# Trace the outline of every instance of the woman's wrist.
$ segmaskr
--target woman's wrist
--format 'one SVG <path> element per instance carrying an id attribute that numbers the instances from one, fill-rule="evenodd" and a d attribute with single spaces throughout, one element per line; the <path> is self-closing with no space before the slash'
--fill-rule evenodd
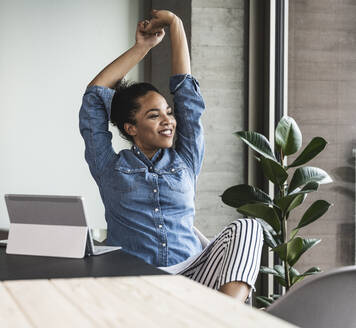
<path id="1" fill-rule="evenodd" d="M 144 56 L 150 51 L 152 47 L 151 46 L 144 43 L 136 42 L 133 47 L 133 49 L 134 49 L 138 52 L 143 56 Z"/>
<path id="2" fill-rule="evenodd" d="M 158 28 L 163 28 L 167 26 L 169 26 L 175 22 L 175 21 L 180 18 L 172 12 L 167 10 L 157 10 L 153 9 L 151 12 L 152 17 L 151 18 L 148 22 L 148 30 L 151 30 L 151 32 Z"/>

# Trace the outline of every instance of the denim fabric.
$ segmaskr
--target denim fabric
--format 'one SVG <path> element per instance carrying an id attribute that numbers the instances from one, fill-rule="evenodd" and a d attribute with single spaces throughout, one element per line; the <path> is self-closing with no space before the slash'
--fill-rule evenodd
<path id="1" fill-rule="evenodd" d="M 201 243 L 193 230 L 195 211 L 194 203 L 196 187 L 196 180 L 201 168 L 204 150 L 203 130 L 200 119 L 204 106 L 197 80 L 189 74 L 171 76 L 170 81 L 170 89 L 174 97 L 174 109 L 177 123 L 175 148 L 159 149 L 150 161 L 135 144 L 129 149 L 121 150 L 118 154 L 113 150 L 111 142 L 112 135 L 108 128 L 108 119 L 110 115 L 112 97 L 116 91 L 100 86 L 91 86 L 86 89 L 80 111 L 80 131 L 85 143 L 85 157 L 92 175 L 97 183 L 104 206 L 108 230 L 107 244 L 122 246 L 125 251 L 141 258 L 152 265 L 164 267 L 179 263 L 202 251 Z"/>

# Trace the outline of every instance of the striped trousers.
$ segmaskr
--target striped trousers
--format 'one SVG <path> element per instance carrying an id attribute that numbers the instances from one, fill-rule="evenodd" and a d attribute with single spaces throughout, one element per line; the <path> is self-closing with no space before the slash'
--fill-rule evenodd
<path id="1" fill-rule="evenodd" d="M 241 281 L 246 283 L 253 288 L 259 272 L 263 242 L 263 230 L 261 225 L 256 219 L 239 219 L 232 222 L 221 231 L 191 263 L 176 274 L 185 276 L 206 286 L 217 290 L 223 285 L 229 282 L 236 281 Z"/>

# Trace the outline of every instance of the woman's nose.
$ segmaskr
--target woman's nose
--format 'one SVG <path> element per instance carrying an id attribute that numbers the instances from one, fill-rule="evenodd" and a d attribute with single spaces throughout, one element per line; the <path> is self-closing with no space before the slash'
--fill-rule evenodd
<path id="1" fill-rule="evenodd" d="M 174 122 L 174 117 L 171 115 L 169 115 L 165 114 L 162 121 L 162 124 L 170 124 Z"/>

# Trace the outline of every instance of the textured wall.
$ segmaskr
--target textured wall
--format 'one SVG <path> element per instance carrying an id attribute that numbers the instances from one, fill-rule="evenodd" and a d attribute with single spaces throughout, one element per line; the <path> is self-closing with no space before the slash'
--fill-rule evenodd
<path id="1" fill-rule="evenodd" d="M 322 242 L 304 255 L 300 265 L 301 270 L 319 264 L 322 269 L 353 264 L 354 238 L 354 187 L 355 175 L 351 149 L 355 146 L 356 136 L 355 112 L 356 102 L 356 2 L 348 0 L 325 0 L 321 2 L 317 0 L 296 0 L 290 1 L 289 58 L 289 115 L 295 118 L 300 127 L 304 137 L 303 147 L 315 136 L 323 136 L 329 143 L 325 151 L 312 161 L 310 165 L 319 167 L 327 171 L 334 178 L 334 183 L 321 186 L 317 197 L 313 195 L 307 202 L 308 206 L 317 199 L 324 199 L 335 204 L 320 220 L 303 229 L 302 234 L 315 238 L 321 238 Z M 295 225 L 304 212 L 300 210 L 289 220 Z"/>
<path id="2" fill-rule="evenodd" d="M 198 181 L 196 224 L 208 237 L 212 237 L 231 221 L 240 216 L 235 210 L 226 206 L 219 197 L 227 187 L 246 182 L 246 155 L 242 143 L 231 133 L 246 129 L 245 98 L 246 77 L 245 72 L 247 63 L 245 54 L 247 43 L 245 36 L 245 14 L 244 1 L 192 0 L 191 41 L 192 73 L 199 81 L 203 96 L 206 103 L 206 111 L 203 118 L 203 124 L 205 129 L 206 153 L 202 171 Z"/>

